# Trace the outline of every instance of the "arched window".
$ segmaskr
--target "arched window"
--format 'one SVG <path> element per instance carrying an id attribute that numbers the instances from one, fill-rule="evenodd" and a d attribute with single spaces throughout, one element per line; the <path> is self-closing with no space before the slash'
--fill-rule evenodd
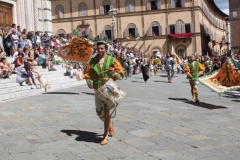
<path id="1" fill-rule="evenodd" d="M 154 23 L 153 21 L 151 25 L 148 29 L 148 36 L 155 36 L 162 35 L 162 28 L 159 23 L 155 21 Z"/>
<path id="2" fill-rule="evenodd" d="M 188 33 L 192 33 L 194 32 L 192 24 L 185 24 L 180 20 L 178 21 L 177 21 L 175 25 L 169 25 L 167 28 L 167 34 L 179 34 Z"/>
<path id="3" fill-rule="evenodd" d="M 62 5 L 58 5 L 55 10 L 56 10 L 56 18 L 59 19 L 64 18 L 64 7 Z"/>
<path id="4" fill-rule="evenodd" d="M 156 10 L 161 9 L 161 0 L 148 0 L 147 5 L 147 10 Z"/>
<path id="5" fill-rule="evenodd" d="M 171 7 L 174 8 L 178 8 L 185 7 L 185 0 L 171 0 Z"/>
<path id="6" fill-rule="evenodd" d="M 135 5 L 134 0 L 127 0 L 126 3 L 126 12 L 134 12 L 135 9 L 134 8 Z"/>
<path id="7" fill-rule="evenodd" d="M 179 20 L 179 22 L 178 20 L 176 24 L 175 33 L 178 34 L 185 33 L 185 26 L 183 22 Z"/>
<path id="8" fill-rule="evenodd" d="M 100 38 L 103 39 L 106 37 L 109 39 L 112 39 L 113 37 L 112 31 L 112 27 L 110 25 L 106 25 L 104 28 L 104 29 L 100 35 Z"/>
<path id="9" fill-rule="evenodd" d="M 66 33 L 63 29 L 59 29 L 57 32 L 57 34 L 61 37 L 63 37 Z"/>
<path id="10" fill-rule="evenodd" d="M 80 3 L 78 8 L 79 10 L 79 16 L 87 16 L 87 7 L 86 3 Z"/>
<path id="11" fill-rule="evenodd" d="M 108 14 L 109 10 L 113 9 L 113 5 L 107 0 L 105 0 L 100 7 L 100 13 L 101 15 L 106 14 Z"/>
<path id="12" fill-rule="evenodd" d="M 135 24 L 132 24 L 132 23 L 128 25 L 124 32 L 124 36 L 125 38 L 129 37 L 130 39 L 138 36 L 139 32 L 138 34 L 138 29 Z"/>

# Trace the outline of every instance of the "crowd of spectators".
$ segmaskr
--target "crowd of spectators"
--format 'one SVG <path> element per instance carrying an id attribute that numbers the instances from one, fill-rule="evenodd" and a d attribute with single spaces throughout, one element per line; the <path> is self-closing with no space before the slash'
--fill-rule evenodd
<path id="1" fill-rule="evenodd" d="M 36 88 L 36 80 L 38 80 L 43 87 L 44 85 L 41 76 L 34 68 L 34 66 L 42 66 L 42 68 L 47 68 L 49 72 L 57 70 L 53 66 L 52 61 L 60 46 L 67 44 L 71 40 L 66 36 L 61 37 L 57 36 L 49 36 L 48 33 L 44 33 L 29 31 L 25 29 L 21 30 L 21 26 L 16 26 L 16 24 L 12 24 L 12 26 L 5 26 L 7 27 L 0 26 L 0 78 L 4 79 L 8 79 L 13 74 L 17 74 L 17 81 L 21 86 L 24 81 L 32 87 L 30 88 Z"/>
<path id="2" fill-rule="evenodd" d="M 148 61 L 147 63 L 149 71 L 147 72 L 151 75 L 152 74 L 150 73 L 154 71 L 153 64 L 153 59 L 158 58 L 160 62 L 158 65 L 157 70 L 165 72 L 164 63 L 165 57 L 166 59 L 166 54 L 158 52 L 154 54 L 144 53 L 140 51 L 137 51 L 133 48 L 127 47 L 122 46 L 115 43 L 108 43 L 108 49 L 107 53 L 112 56 L 113 56 L 119 60 L 123 67 L 125 71 L 126 79 L 134 74 L 138 74 L 141 70 L 141 66 L 144 58 L 147 57 Z M 220 68 L 225 62 L 227 58 L 227 55 L 218 56 L 214 55 L 210 57 L 206 56 L 207 55 L 204 56 L 198 53 L 194 53 L 197 57 L 197 61 L 198 61 L 204 65 L 205 61 L 210 60 L 211 62 L 211 70 L 214 71 Z M 179 65 L 175 65 L 174 69 L 176 73 L 180 73 L 184 74 L 184 69 L 189 60 L 190 57 L 185 56 L 185 57 L 178 56 L 180 60 L 181 63 Z M 231 55 L 231 56 L 235 62 L 235 66 L 239 69 L 240 69 L 240 55 Z"/>
<path id="3" fill-rule="evenodd" d="M 9 26 L 0 28 L 0 77 L 5 78 L 9 78 L 14 71 L 19 71 L 19 68 L 24 68 L 26 72 L 30 71 L 32 67 L 26 67 L 25 63 L 27 62 L 33 66 L 40 65 L 44 68 L 48 68 L 49 71 L 53 71 L 55 70 L 52 65 L 52 60 L 55 54 L 61 46 L 68 44 L 71 40 L 71 36 L 66 35 L 61 37 L 59 36 L 49 36 L 48 33 L 44 33 L 28 31 L 25 29 L 22 30 L 20 26 L 13 24 L 11 28 Z M 149 70 L 150 75 L 153 70 L 153 59 L 158 58 L 160 62 L 158 65 L 158 69 L 164 71 L 164 67 L 165 53 L 158 52 L 154 54 L 149 54 L 145 52 L 137 51 L 133 48 L 121 46 L 113 42 L 108 43 L 108 48 L 107 53 L 112 56 L 118 59 L 122 65 L 125 71 L 126 79 L 134 74 L 138 74 L 141 70 L 141 65 L 143 64 L 143 60 L 147 57 L 148 61 L 147 63 Z M 220 68 L 225 61 L 226 56 L 212 56 L 208 57 L 211 61 L 212 66 L 212 70 L 216 70 Z M 185 66 L 188 62 L 188 57 L 179 57 L 181 63 L 178 67 L 174 67 L 177 73 L 183 73 Z M 37 71 L 31 71 L 33 76 L 29 75 L 25 76 L 21 75 L 21 79 L 27 77 L 27 81 L 31 84 L 32 83 L 30 79 L 32 79 L 34 85 L 34 79 L 31 77 L 34 77 L 39 80 L 42 85 L 41 76 L 39 73 L 34 74 Z M 70 77 L 76 76 L 77 80 L 80 80 L 81 78 L 78 73 L 72 71 L 73 67 L 70 65 L 66 65 L 66 76 L 70 73 Z M 240 68 L 240 57 L 236 55 L 233 55 L 233 60 L 234 58 L 237 67 Z M 197 60 L 204 64 L 206 57 L 199 54 L 197 56 Z M 10 61 L 7 61 L 7 57 L 10 57 Z"/>

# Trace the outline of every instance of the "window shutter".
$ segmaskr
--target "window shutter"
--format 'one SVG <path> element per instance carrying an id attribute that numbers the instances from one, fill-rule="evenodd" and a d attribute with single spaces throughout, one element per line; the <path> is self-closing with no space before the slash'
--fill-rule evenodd
<path id="1" fill-rule="evenodd" d="M 194 32 L 193 24 L 190 24 L 190 29 L 191 33 L 195 33 Z"/>
<path id="2" fill-rule="evenodd" d="M 185 24 L 181 24 L 181 33 L 185 33 L 186 32 L 185 29 Z"/>
<path id="3" fill-rule="evenodd" d="M 181 0 L 182 7 L 185 7 L 185 0 Z"/>
<path id="4" fill-rule="evenodd" d="M 126 39 L 129 35 L 129 31 L 128 28 L 126 29 L 125 30 L 125 37 Z"/>
<path id="5" fill-rule="evenodd" d="M 139 32 L 138 34 L 138 28 L 135 28 L 135 37 L 138 37 Z"/>
<path id="6" fill-rule="evenodd" d="M 178 34 L 179 29 L 177 23 L 175 26 L 175 34 Z"/>
<path id="7" fill-rule="evenodd" d="M 100 15 L 103 15 L 104 13 L 104 7 L 102 6 L 100 6 Z"/>
<path id="8" fill-rule="evenodd" d="M 167 35 L 171 34 L 170 33 L 170 26 L 167 26 Z"/>
<path id="9" fill-rule="evenodd" d="M 175 0 L 171 0 L 171 8 L 175 8 Z"/>
<path id="10" fill-rule="evenodd" d="M 148 36 L 152 36 L 152 26 L 148 28 Z"/>
<path id="11" fill-rule="evenodd" d="M 151 10 L 151 6 L 150 2 L 147 2 L 147 10 Z"/>
<path id="12" fill-rule="evenodd" d="M 158 26 L 159 31 L 159 35 L 162 35 L 162 26 Z"/>
<path id="13" fill-rule="evenodd" d="M 102 32 L 102 40 L 105 36 L 105 28 Z"/>
<path id="14" fill-rule="evenodd" d="M 130 11 L 130 12 L 134 12 L 134 5 L 130 3 L 129 5 Z"/>
<path id="15" fill-rule="evenodd" d="M 161 9 L 161 0 L 158 0 L 157 3 L 158 10 L 159 9 Z"/>
<path id="16" fill-rule="evenodd" d="M 110 10 L 113 9 L 113 4 L 110 5 Z"/>
<path id="17" fill-rule="evenodd" d="M 130 4 L 127 4 L 126 10 L 127 12 L 131 12 Z"/>

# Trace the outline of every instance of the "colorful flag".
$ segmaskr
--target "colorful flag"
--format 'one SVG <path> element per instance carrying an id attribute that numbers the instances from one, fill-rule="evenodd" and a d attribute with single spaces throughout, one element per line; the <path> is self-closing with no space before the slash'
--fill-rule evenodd
<path id="1" fill-rule="evenodd" d="M 234 60 L 231 59 L 233 58 L 228 58 L 228 59 L 224 65 L 218 70 L 210 74 L 199 78 L 198 81 L 220 95 L 225 92 L 233 90 L 236 90 L 240 88 L 240 72 L 236 67 L 234 64 Z"/>
<path id="2" fill-rule="evenodd" d="M 177 65 L 179 65 L 183 62 L 182 61 L 175 52 L 173 45 L 172 44 L 172 49 L 171 54 L 175 56 L 175 59 L 174 59 Z"/>
<path id="3" fill-rule="evenodd" d="M 73 36 L 78 36 L 78 34 L 76 30 L 77 29 L 74 29 L 71 34 Z"/>
<path id="4" fill-rule="evenodd" d="M 83 38 L 79 38 L 75 37 L 77 38 L 73 38 L 69 45 L 67 45 L 60 47 L 60 48 L 57 55 L 63 59 L 64 60 L 66 60 L 76 62 L 88 62 L 90 59 L 92 55 L 93 51 L 94 43 L 91 41 L 87 39 Z"/>
<path id="5" fill-rule="evenodd" d="M 106 34 L 105 37 L 102 39 L 106 42 L 108 42 L 108 38 Z"/>
<path id="6" fill-rule="evenodd" d="M 138 35 L 136 39 L 135 38 L 136 41 L 140 40 L 140 36 Z"/>

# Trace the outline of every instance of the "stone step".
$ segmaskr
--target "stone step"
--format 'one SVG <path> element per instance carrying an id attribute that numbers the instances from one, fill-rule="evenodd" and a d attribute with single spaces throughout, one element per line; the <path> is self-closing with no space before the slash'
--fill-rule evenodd
<path id="1" fill-rule="evenodd" d="M 70 76 L 64 76 L 61 74 L 60 74 L 56 76 L 54 75 L 55 76 L 51 75 L 48 75 L 42 76 L 42 80 L 45 82 L 50 81 L 57 81 L 58 79 L 62 80 L 60 79 L 67 79 L 65 80 L 71 79 L 75 79 L 75 77 L 73 78 L 68 77 Z M 10 87 L 19 86 L 19 83 L 16 82 L 16 77 L 11 79 L 5 79 L 8 80 L 3 83 L 0 83 L 0 89 L 8 88 Z"/>
<path id="2" fill-rule="evenodd" d="M 29 86 L 24 83 L 22 83 L 26 85 L 20 86 L 16 81 L 17 74 L 13 74 L 10 78 L 11 79 L 0 79 L 0 102 L 8 101 L 21 98 L 30 96 L 40 94 L 45 92 L 45 88 L 37 89 L 31 89 L 30 86 Z M 38 72 L 42 75 L 42 79 L 44 83 L 50 83 L 50 87 L 49 92 L 58 90 L 62 89 L 76 86 L 85 84 L 85 80 L 79 81 L 77 81 L 75 77 L 73 78 L 68 77 L 70 76 L 63 76 L 66 71 L 66 69 L 60 65 L 54 66 L 54 68 L 58 69 L 55 71 L 49 71 L 46 69 L 42 69 L 40 65 L 35 67 Z M 38 80 L 36 84 L 39 84 Z"/>
<path id="3" fill-rule="evenodd" d="M 23 91 L 31 87 L 27 85 L 20 86 L 18 83 L 8 83 L 10 84 L 6 84 L 5 88 L 1 88 L 0 96 L 1 95 L 6 94 L 14 92 Z M 44 81 L 42 82 L 46 83 L 50 83 L 52 85 L 54 84 L 55 85 L 59 84 L 72 83 L 78 80 L 74 79 L 76 78 L 62 77 L 50 77 L 42 80 Z M 39 84 L 38 80 L 37 83 L 38 84 Z M 23 84 L 25 84 L 24 82 Z"/>
<path id="4" fill-rule="evenodd" d="M 26 90 L 22 91 L 14 92 L 6 94 L 0 96 L 0 100 L 1 102 L 17 99 L 27 97 L 34 95 L 40 94 L 45 92 L 45 90 L 44 88 L 38 89 L 29 89 L 29 86 L 27 86 Z M 51 85 L 49 91 L 47 92 L 50 92 L 58 90 L 72 87 L 81 85 L 85 84 L 85 81 L 78 81 L 74 80 L 76 81 L 69 83 L 69 81 L 65 81 L 65 83 L 53 84 Z"/>

